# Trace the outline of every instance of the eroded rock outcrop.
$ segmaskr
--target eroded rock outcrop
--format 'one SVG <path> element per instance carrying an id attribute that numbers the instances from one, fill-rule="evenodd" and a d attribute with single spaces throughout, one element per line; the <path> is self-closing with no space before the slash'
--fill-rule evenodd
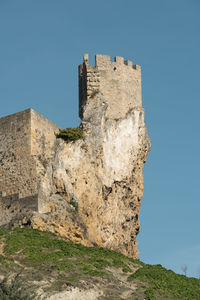
<path id="1" fill-rule="evenodd" d="M 116 57 L 115 62 L 111 62 L 109 56 L 97 54 L 95 67 L 88 64 L 88 56 L 85 54 L 83 64 L 79 66 L 79 114 L 82 121 L 81 126 L 84 133 L 84 138 L 77 141 L 67 142 L 61 139 L 56 139 L 51 135 L 50 153 L 44 163 L 42 163 L 43 155 L 33 155 L 36 162 L 38 198 L 42 204 L 37 212 L 31 212 L 23 218 L 12 218 L 10 225 L 30 226 L 43 230 L 50 230 L 74 242 L 83 244 L 88 246 L 95 245 L 115 250 L 129 256 L 137 258 L 138 256 L 136 237 L 139 231 L 139 216 L 141 200 L 143 193 L 143 166 L 150 148 L 150 143 L 144 121 L 144 112 L 141 99 L 141 68 L 137 65 L 133 66 L 130 61 L 124 62 L 123 58 Z"/>
<path id="2" fill-rule="evenodd" d="M 77 224 L 78 219 L 85 227 L 84 235 L 77 232 L 80 242 L 87 245 L 96 245 L 115 250 L 132 257 L 138 257 L 136 237 L 139 231 L 139 216 L 141 200 L 143 193 L 143 166 L 150 148 L 150 143 L 144 121 L 144 111 L 141 106 L 140 81 L 140 69 L 135 69 L 129 65 L 125 65 L 123 61 L 109 62 L 110 65 L 105 65 L 106 56 L 96 57 L 96 67 L 90 67 L 86 58 L 80 69 L 81 95 L 84 95 L 83 82 L 87 82 L 87 93 L 81 103 L 80 114 L 82 118 L 82 128 L 84 132 L 84 139 L 74 142 L 67 143 L 60 139 L 55 142 L 54 156 L 51 166 L 51 192 L 58 193 L 72 205 L 74 204 L 77 217 L 69 221 Z M 71 226 L 65 225 L 61 233 L 74 240 L 76 239 L 70 236 Z M 120 99 L 113 99 L 113 91 L 124 89 L 127 95 L 115 95 Z M 94 92 L 90 87 L 90 83 L 95 83 Z M 49 229 L 43 225 L 40 229 Z M 35 227 L 40 223 L 35 222 Z M 57 223 L 61 222 L 58 217 Z M 116 76 L 114 72 L 118 72 Z"/>

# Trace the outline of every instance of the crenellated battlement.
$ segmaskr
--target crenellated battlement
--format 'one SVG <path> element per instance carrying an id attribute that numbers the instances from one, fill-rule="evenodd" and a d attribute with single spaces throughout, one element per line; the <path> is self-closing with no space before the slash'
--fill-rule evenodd
<path id="1" fill-rule="evenodd" d="M 127 110 L 137 106 L 142 107 L 141 94 L 141 67 L 136 64 L 134 66 L 131 60 L 124 60 L 124 57 L 116 56 L 112 62 L 109 55 L 96 54 L 95 59 L 95 65 L 91 66 L 89 63 L 89 58 L 88 54 L 84 54 L 83 59 L 83 63 L 79 67 L 79 115 L 82 120 L 84 114 L 85 106 L 96 94 L 100 93 L 109 105 L 110 103 L 109 116 L 114 118 L 118 115 L 124 115 L 127 111 Z"/>
<path id="2" fill-rule="evenodd" d="M 95 66 L 90 66 L 89 63 L 89 56 L 88 54 L 84 54 L 83 59 L 83 63 L 84 63 L 88 66 L 93 68 L 93 69 L 97 67 L 98 68 L 105 67 L 109 65 L 112 65 L 113 67 L 124 64 L 124 65 L 132 68 L 135 70 L 141 70 L 141 66 L 140 66 L 136 64 L 133 65 L 132 61 L 128 60 L 124 60 L 124 58 L 120 56 L 116 56 L 114 57 L 114 61 L 111 61 L 111 57 L 109 55 L 105 55 L 99 54 L 95 55 Z"/>

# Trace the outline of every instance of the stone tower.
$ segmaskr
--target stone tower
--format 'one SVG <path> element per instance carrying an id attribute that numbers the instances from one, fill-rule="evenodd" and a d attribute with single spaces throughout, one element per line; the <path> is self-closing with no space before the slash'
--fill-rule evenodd
<path id="1" fill-rule="evenodd" d="M 108 55 L 95 55 L 95 66 L 90 66 L 88 55 L 84 54 L 83 63 L 79 67 L 79 115 L 82 121 L 82 125 L 85 135 L 84 141 L 80 146 L 79 157 L 76 157 L 76 167 L 73 172 L 77 178 L 76 184 L 70 189 L 70 193 L 78 203 L 80 216 L 86 226 L 91 242 L 103 247 L 118 251 L 133 257 L 138 257 L 136 237 L 139 231 L 139 216 L 141 200 L 143 193 L 143 166 L 150 148 L 150 143 L 144 121 L 144 111 L 142 107 L 141 88 L 141 66 L 133 65 L 131 61 L 126 61 L 118 55 L 113 63 Z M 63 171 L 63 176 L 70 187 L 70 181 Z M 71 169 L 70 165 L 66 163 L 65 169 Z M 60 169 L 56 176 L 58 180 Z"/>
<path id="2" fill-rule="evenodd" d="M 106 55 L 96 55 L 95 60 L 95 66 L 89 66 L 88 54 L 85 54 L 83 63 L 79 67 L 79 115 L 81 119 L 83 119 L 85 107 L 90 100 L 94 99 L 96 94 L 99 93 L 103 96 L 104 100 L 109 104 L 109 109 L 107 112 L 107 117 L 114 119 L 124 117 L 128 111 L 136 107 L 142 107 L 141 90 L 141 67 L 138 65 L 133 65 L 131 61 L 129 60 L 124 61 L 123 57 L 116 56 L 113 63 L 110 59 L 110 56 Z"/>

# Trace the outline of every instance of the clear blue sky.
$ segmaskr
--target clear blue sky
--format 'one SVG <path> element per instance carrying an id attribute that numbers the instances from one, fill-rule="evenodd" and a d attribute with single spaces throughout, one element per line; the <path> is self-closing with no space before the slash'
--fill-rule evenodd
<path id="1" fill-rule="evenodd" d="M 188 265 L 188 276 L 196 276 L 200 265 L 200 124 L 200 0 L 103 0 L 99 1 L 93 0 L 0 0 L 0 117 L 31 107 L 62 127 L 79 126 L 78 111 L 78 84 L 77 67 L 82 61 L 83 52 L 89 53 L 92 64 L 96 53 L 122 56 L 142 66 L 143 90 L 143 103 L 146 113 L 146 122 L 152 143 L 152 148 L 144 169 L 144 194 L 140 216 L 141 230 L 138 238 L 141 261 L 152 263 L 159 263 L 180 273 L 182 264 Z"/>

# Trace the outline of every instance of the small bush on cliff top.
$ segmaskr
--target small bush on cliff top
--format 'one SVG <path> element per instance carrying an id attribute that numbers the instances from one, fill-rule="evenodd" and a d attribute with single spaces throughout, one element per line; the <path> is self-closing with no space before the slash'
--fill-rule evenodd
<path id="1" fill-rule="evenodd" d="M 57 139 L 58 138 L 61 138 L 65 140 L 66 141 L 75 141 L 79 139 L 83 138 L 83 132 L 81 128 L 68 128 L 64 129 L 59 129 L 59 133 L 56 134 Z"/>

